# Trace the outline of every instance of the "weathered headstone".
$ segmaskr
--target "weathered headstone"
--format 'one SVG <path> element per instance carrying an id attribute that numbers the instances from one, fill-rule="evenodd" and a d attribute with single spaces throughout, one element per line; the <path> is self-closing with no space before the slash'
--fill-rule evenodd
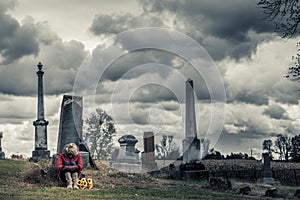
<path id="1" fill-rule="evenodd" d="M 109 162 L 110 163 L 110 167 L 112 167 L 112 164 L 115 163 L 117 158 L 119 154 L 119 148 L 117 147 L 115 147 L 112 152 L 111 158 Z"/>
<path id="2" fill-rule="evenodd" d="M 193 81 L 189 78 L 186 82 L 186 100 L 185 121 L 185 138 L 183 141 L 183 164 L 188 163 L 194 162 L 196 160 L 200 160 L 200 141 L 197 137 L 196 120 L 195 113 L 194 90 L 193 85 Z"/>
<path id="3" fill-rule="evenodd" d="M 3 137 L 3 133 L 1 131 L 0 134 L 0 160 L 6 159 L 5 158 L 5 154 L 2 150 L 2 146 L 1 141 Z"/>
<path id="4" fill-rule="evenodd" d="M 270 161 L 270 158 L 269 153 L 264 153 L 262 154 L 263 168 L 263 183 L 270 184 L 274 184 L 275 182 L 275 181 L 272 177 L 272 172 L 270 164 L 271 159 Z"/>
<path id="5" fill-rule="evenodd" d="M 116 158 L 116 162 L 112 163 L 112 167 L 121 171 L 136 173 L 140 173 L 142 169 L 139 158 L 138 153 L 139 151 L 136 150 L 135 145 L 138 141 L 133 135 L 125 135 L 118 139 L 119 144 L 120 142 L 120 147 L 118 157 Z"/>
<path id="6" fill-rule="evenodd" d="M 157 164 L 155 161 L 155 152 L 154 145 L 155 141 L 154 140 L 154 136 L 153 132 L 144 132 L 143 141 L 144 139 L 144 151 L 142 155 L 142 166 L 145 171 L 153 171 L 157 170 Z"/>
<path id="7" fill-rule="evenodd" d="M 43 86 L 43 77 L 44 73 L 42 70 L 43 65 L 40 63 L 37 65 L 38 69 L 37 73 L 38 79 L 38 105 L 37 116 L 37 120 L 32 123 L 35 127 L 35 148 L 30 159 L 32 161 L 37 161 L 50 158 L 50 152 L 47 148 L 47 126 L 49 122 L 45 120 L 44 115 L 44 107 Z"/>

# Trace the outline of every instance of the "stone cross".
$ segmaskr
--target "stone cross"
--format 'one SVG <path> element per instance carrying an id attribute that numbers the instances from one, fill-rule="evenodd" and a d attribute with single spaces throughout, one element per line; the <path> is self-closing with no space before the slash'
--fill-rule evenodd
<path id="1" fill-rule="evenodd" d="M 193 81 L 189 78 L 186 82 L 186 104 L 185 109 L 186 107 L 185 114 L 185 138 L 183 141 L 183 164 L 184 164 L 196 161 L 196 160 L 200 161 L 200 141 L 197 137 L 196 120 L 195 113 L 194 90 Z"/>
<path id="2" fill-rule="evenodd" d="M 31 160 L 36 161 L 43 159 L 47 159 L 50 158 L 50 152 L 47 148 L 47 126 L 49 122 L 44 119 L 44 107 L 43 86 L 43 77 L 44 73 L 42 70 L 43 65 L 40 63 L 37 65 L 38 69 L 37 73 L 38 79 L 38 101 L 37 116 L 37 120 L 32 123 L 35 127 L 35 149 L 32 153 L 32 157 Z"/>
<path id="3" fill-rule="evenodd" d="M 154 145 L 155 141 L 154 140 L 154 136 L 153 132 L 144 132 L 143 141 L 144 139 L 144 152 L 142 156 L 142 167 L 147 171 L 153 171 L 157 170 L 157 164 L 155 161 L 155 152 Z"/>

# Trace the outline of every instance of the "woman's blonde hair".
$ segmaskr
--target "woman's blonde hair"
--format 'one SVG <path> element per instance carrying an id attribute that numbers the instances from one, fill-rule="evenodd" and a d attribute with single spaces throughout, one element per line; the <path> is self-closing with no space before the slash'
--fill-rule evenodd
<path id="1" fill-rule="evenodd" d="M 70 143 L 66 145 L 65 148 L 65 153 L 68 154 L 73 154 L 75 157 L 78 153 L 78 148 L 76 144 L 74 143 Z"/>

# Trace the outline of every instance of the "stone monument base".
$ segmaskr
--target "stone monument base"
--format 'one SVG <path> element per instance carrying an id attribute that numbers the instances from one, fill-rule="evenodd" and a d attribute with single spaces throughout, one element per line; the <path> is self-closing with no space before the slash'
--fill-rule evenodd
<path id="1" fill-rule="evenodd" d="M 81 153 L 83 165 L 85 167 L 91 167 L 89 161 L 89 152 L 83 151 L 79 151 L 80 155 Z"/>
<path id="2" fill-rule="evenodd" d="M 155 162 L 149 162 L 144 165 L 146 166 L 143 166 L 143 171 L 149 172 L 153 171 L 157 171 L 158 169 L 157 163 Z"/>
<path id="3" fill-rule="evenodd" d="M 50 159 L 50 150 L 35 150 L 33 151 L 32 152 L 32 156 L 29 161 L 37 162 L 41 160 L 45 160 Z"/>
<path id="4" fill-rule="evenodd" d="M 139 160 L 138 162 L 135 156 L 119 156 L 118 158 L 117 156 L 116 162 L 119 163 L 123 163 L 136 164 L 140 164 Z"/>
<path id="5" fill-rule="evenodd" d="M 0 160 L 4 160 L 5 158 L 5 153 L 1 151 L 0 152 Z"/>
<path id="6" fill-rule="evenodd" d="M 141 173 L 142 171 L 142 166 L 137 164 L 123 163 L 119 163 L 116 162 L 112 163 L 112 168 L 116 169 L 123 172 L 134 173 Z"/>
<path id="7" fill-rule="evenodd" d="M 275 178 L 263 178 L 262 182 L 265 184 L 268 184 L 273 185 L 278 183 L 273 179 Z"/>

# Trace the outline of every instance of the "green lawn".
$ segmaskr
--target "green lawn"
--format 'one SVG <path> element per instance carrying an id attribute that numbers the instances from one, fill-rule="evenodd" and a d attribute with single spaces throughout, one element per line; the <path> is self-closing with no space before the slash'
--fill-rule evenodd
<path id="1" fill-rule="evenodd" d="M 47 183 L 47 179 L 46 181 L 27 182 L 23 177 L 28 177 L 28 173 L 32 173 L 34 168 L 37 168 L 36 164 L 25 161 L 3 160 L 0 163 L 0 199 L 53 199 L 57 200 L 64 199 L 80 200 L 93 199 L 211 199 L 215 200 L 224 199 L 246 199 L 250 198 L 230 193 L 223 193 L 217 192 L 203 188 L 206 183 L 204 182 L 188 181 L 177 181 L 165 179 L 149 178 L 146 180 L 140 177 L 122 176 L 118 175 L 118 176 L 105 175 L 104 171 L 97 172 L 87 169 L 85 172 L 92 177 L 96 181 L 94 189 L 88 190 L 81 190 L 77 191 L 73 190 L 69 190 L 57 183 Z M 38 177 L 39 176 L 38 172 L 39 170 L 34 171 Z M 258 199 L 253 197 L 250 199 Z"/>

